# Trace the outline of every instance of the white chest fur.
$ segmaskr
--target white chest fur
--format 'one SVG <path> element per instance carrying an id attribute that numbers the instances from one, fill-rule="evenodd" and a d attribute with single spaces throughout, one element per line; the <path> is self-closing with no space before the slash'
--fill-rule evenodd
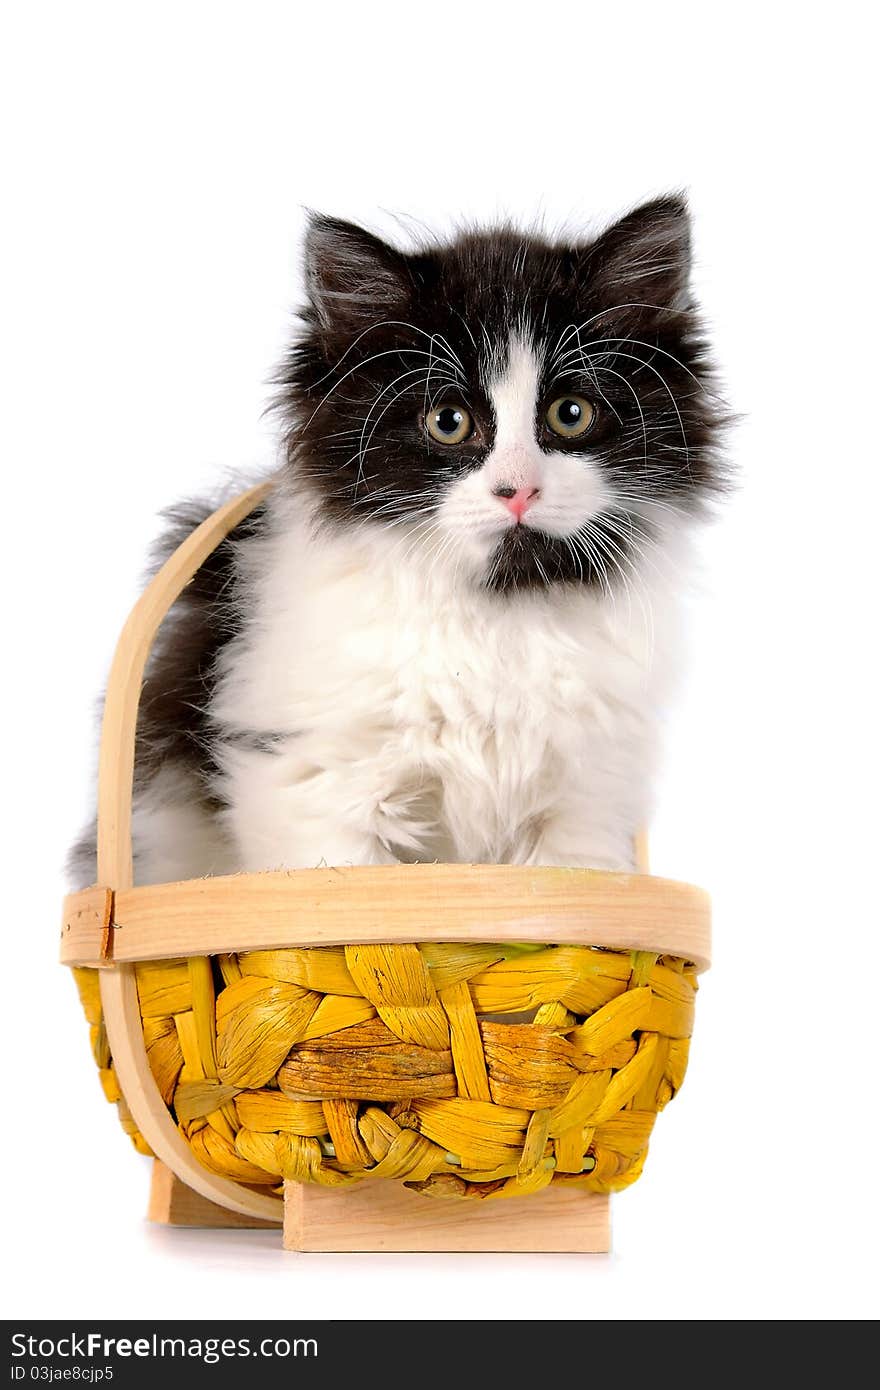
<path id="1" fill-rule="evenodd" d="M 221 739 L 217 750 L 236 861 L 244 869 L 415 859 L 629 866 L 633 836 L 649 809 L 658 717 L 670 667 L 672 608 L 663 591 L 609 599 L 575 587 L 509 596 L 482 592 L 416 537 L 366 529 L 357 537 L 314 533 L 305 515 L 287 513 L 252 553 L 245 628 L 228 650 L 213 710 Z"/>

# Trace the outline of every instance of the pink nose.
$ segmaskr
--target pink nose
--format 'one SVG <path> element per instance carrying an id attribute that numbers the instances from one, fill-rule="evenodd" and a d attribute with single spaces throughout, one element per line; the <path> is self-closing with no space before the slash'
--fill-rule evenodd
<path id="1" fill-rule="evenodd" d="M 503 501 L 504 505 L 512 512 L 518 523 L 524 514 L 540 497 L 540 489 L 533 487 L 523 487 L 516 489 L 502 485 L 493 489 L 494 495 Z"/>

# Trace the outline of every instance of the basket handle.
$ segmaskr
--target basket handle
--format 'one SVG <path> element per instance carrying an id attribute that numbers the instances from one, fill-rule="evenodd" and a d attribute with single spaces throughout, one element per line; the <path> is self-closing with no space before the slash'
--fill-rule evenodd
<path id="1" fill-rule="evenodd" d="M 236 525 L 255 509 L 274 484 L 269 480 L 228 501 L 202 522 L 160 568 L 134 607 L 119 637 L 107 684 L 101 733 L 98 784 L 97 846 L 98 884 L 120 891 L 133 887 L 133 860 L 131 826 L 136 725 L 146 663 L 160 625 L 177 598 L 209 556 Z"/>

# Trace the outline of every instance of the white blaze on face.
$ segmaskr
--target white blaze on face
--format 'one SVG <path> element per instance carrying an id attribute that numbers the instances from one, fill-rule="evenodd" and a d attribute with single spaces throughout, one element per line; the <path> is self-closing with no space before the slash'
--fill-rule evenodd
<path id="1" fill-rule="evenodd" d="M 512 335 L 509 343 L 508 358 L 503 370 L 489 382 L 489 394 L 495 417 L 495 434 L 493 446 L 483 469 L 490 491 L 495 487 L 534 488 L 541 489 L 544 479 L 544 455 L 538 446 L 536 436 L 536 417 L 540 372 L 540 364 L 533 349 L 517 335 Z"/>
<path id="2" fill-rule="evenodd" d="M 534 348 L 515 332 L 510 338 L 505 359 L 486 384 L 494 415 L 493 446 L 481 467 L 452 483 L 437 512 L 437 522 L 444 531 L 454 532 L 455 542 L 447 551 L 482 568 L 489 563 L 504 532 L 518 524 L 554 537 L 569 537 L 613 501 L 613 493 L 600 467 L 586 448 L 549 450 L 537 441 L 541 425 L 539 414 L 550 403 L 541 397 L 541 361 Z M 510 509 L 498 489 L 536 492 L 520 516 Z"/>

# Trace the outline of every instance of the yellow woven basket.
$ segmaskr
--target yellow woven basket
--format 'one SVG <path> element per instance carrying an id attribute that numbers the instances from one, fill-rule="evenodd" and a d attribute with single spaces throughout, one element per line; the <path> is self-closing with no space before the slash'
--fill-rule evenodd
<path id="1" fill-rule="evenodd" d="M 99 778 L 98 885 L 65 899 L 61 954 L 75 973 L 104 1089 L 140 1152 L 153 1154 L 188 1188 L 246 1222 L 282 1221 L 281 1189 L 298 1198 L 294 1243 L 302 1248 L 359 1248 L 357 1235 L 304 1239 L 304 1183 L 328 1197 L 361 1219 L 371 1196 L 419 1237 L 364 1236 L 369 1248 L 482 1248 L 472 1220 L 498 1197 L 528 1198 L 549 1236 L 502 1239 L 497 1207 L 488 1248 L 605 1248 L 577 1234 L 580 1205 L 631 1184 L 641 1172 L 655 1115 L 680 1088 L 687 1062 L 697 974 L 709 964 L 709 908 L 701 889 L 652 877 L 572 869 L 438 864 L 262 873 L 134 888 L 132 881 L 131 798 L 136 713 L 147 655 L 163 616 L 206 557 L 265 494 L 259 487 L 223 507 L 196 530 L 156 576 L 133 611 L 119 642 L 106 697 Z M 523 1222 L 521 1204 L 503 1205 L 507 1235 Z M 447 1237 L 431 1239 L 434 1212 Z M 470 1199 L 424 1203 L 423 1197 Z"/>

